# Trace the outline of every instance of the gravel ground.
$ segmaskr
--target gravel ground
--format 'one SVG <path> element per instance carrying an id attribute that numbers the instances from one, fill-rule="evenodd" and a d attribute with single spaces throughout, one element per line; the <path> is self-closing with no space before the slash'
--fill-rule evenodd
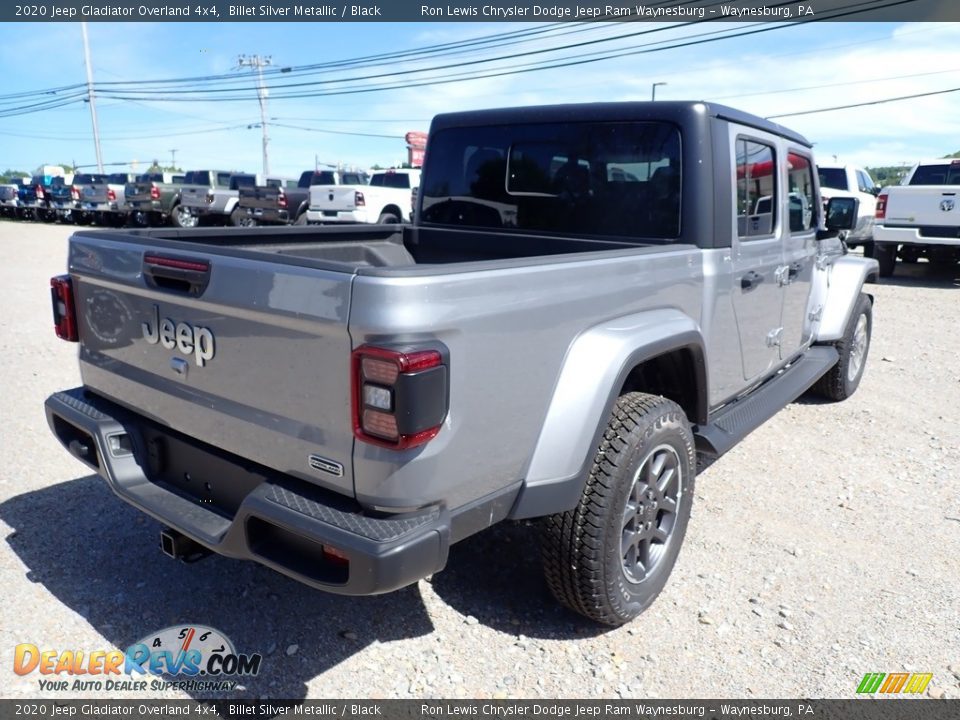
<path id="1" fill-rule="evenodd" d="M 158 525 L 114 497 L 105 484 L 62 450 L 47 428 L 42 405 L 48 393 L 79 384 L 74 345 L 57 340 L 51 328 L 48 278 L 63 271 L 70 227 L 1 221 L 0 226 L 0 358 L 5 424 L 0 440 L 0 584 L 0 697 L 98 697 L 97 692 L 52 693 L 38 690 L 37 674 L 20 678 L 11 671 L 15 644 L 29 642 L 44 648 L 119 649 L 173 623 L 200 623 L 221 629 L 241 651 L 264 653 L 263 672 L 236 695 L 249 698 L 568 697 L 850 697 L 864 672 L 933 672 L 930 694 L 960 695 L 960 279 L 926 264 L 906 268 L 891 281 L 869 288 L 876 296 L 874 340 L 865 377 L 856 396 L 838 405 L 803 400 L 790 406 L 700 476 L 687 541 L 665 592 L 642 618 L 619 630 L 603 630 L 554 605 L 541 578 L 534 525 L 504 524 L 453 547 L 446 571 L 397 593 L 374 598 L 344 598 L 316 592 L 257 565 L 212 557 L 192 566 L 173 562 L 158 552 Z M 118 692 L 116 696 L 140 698 L 158 693 Z"/>

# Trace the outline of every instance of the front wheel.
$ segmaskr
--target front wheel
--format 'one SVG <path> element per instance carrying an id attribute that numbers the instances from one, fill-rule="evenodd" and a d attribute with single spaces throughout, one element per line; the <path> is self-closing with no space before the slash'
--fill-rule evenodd
<path id="1" fill-rule="evenodd" d="M 839 401 L 844 400 L 852 395 L 858 387 L 863 375 L 869 350 L 872 331 L 872 303 L 867 295 L 861 294 L 848 321 L 843 337 L 834 344 L 840 356 L 838 362 L 823 376 L 819 379 L 812 389 L 815 394 L 830 400 Z"/>
<path id="2" fill-rule="evenodd" d="M 636 392 L 620 396 L 610 418 L 577 508 L 545 519 L 542 528 L 542 557 L 547 582 L 554 596 L 563 604 L 595 622 L 619 627 L 641 614 L 661 592 L 676 561 L 689 521 L 696 471 L 694 440 L 686 415 L 676 403 L 662 397 Z"/>

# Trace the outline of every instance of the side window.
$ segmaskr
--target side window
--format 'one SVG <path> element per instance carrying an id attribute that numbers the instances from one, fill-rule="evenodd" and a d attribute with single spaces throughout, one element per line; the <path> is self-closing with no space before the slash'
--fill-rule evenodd
<path id="1" fill-rule="evenodd" d="M 874 184 L 869 176 L 864 170 L 857 170 L 859 190 L 862 192 L 872 193 L 874 188 Z"/>
<path id="2" fill-rule="evenodd" d="M 789 227 L 791 232 L 805 232 L 813 229 L 815 222 L 815 211 L 813 182 L 812 161 L 807 157 L 791 151 L 788 155 L 788 191 Z"/>
<path id="3" fill-rule="evenodd" d="M 777 169 L 776 156 L 773 146 L 764 143 L 739 137 L 736 142 L 736 175 L 738 230 L 739 238 L 750 239 L 771 235 L 775 226 L 777 209 Z"/>

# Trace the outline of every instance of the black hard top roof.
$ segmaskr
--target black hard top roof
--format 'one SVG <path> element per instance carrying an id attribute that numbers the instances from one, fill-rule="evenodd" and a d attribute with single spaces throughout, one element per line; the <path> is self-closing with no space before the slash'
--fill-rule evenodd
<path id="1" fill-rule="evenodd" d="M 623 102 L 589 103 L 519 107 L 446 113 L 435 116 L 431 126 L 431 134 L 450 127 L 477 125 L 499 125 L 515 123 L 567 122 L 580 121 L 669 120 L 682 124 L 703 115 L 725 119 L 787 138 L 809 147 L 813 146 L 805 137 L 783 126 L 752 114 L 719 104 L 700 101 L 650 101 L 644 102 Z"/>

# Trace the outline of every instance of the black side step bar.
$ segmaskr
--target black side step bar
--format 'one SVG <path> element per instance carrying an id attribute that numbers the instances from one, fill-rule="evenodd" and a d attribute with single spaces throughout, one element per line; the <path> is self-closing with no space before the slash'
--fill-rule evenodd
<path id="1" fill-rule="evenodd" d="M 705 425 L 695 426 L 694 433 L 697 451 L 704 454 L 719 457 L 788 404 L 796 399 L 808 389 L 838 361 L 839 356 L 834 346 L 813 346 L 798 360 L 749 394 L 725 406 Z"/>

